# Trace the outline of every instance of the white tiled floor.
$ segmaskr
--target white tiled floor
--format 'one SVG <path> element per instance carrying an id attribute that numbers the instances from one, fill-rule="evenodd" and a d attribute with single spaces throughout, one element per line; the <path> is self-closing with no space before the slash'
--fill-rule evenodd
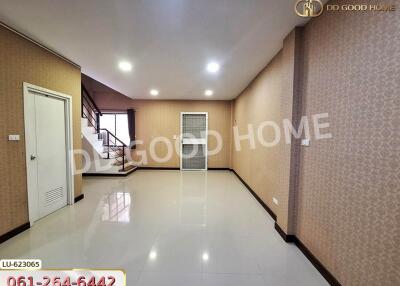
<path id="1" fill-rule="evenodd" d="M 0 245 L 0 258 L 41 258 L 46 268 L 125 268 L 129 285 L 195 286 L 200 285 L 218 286 L 293 285 L 299 286 L 328 285 L 319 273 L 294 245 L 285 243 L 274 229 L 274 222 L 234 175 L 228 171 L 190 172 L 168 171 L 144 171 L 140 170 L 126 178 L 92 178 L 84 180 L 84 189 L 85 199 L 71 207 L 67 207 L 37 222 L 31 229 Z"/>

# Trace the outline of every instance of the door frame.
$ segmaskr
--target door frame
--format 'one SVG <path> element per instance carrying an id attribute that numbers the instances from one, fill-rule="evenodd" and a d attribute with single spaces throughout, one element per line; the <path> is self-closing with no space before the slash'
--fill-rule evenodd
<path id="1" fill-rule="evenodd" d="M 180 170 L 187 171 L 203 171 L 208 169 L 208 112 L 181 112 L 180 115 L 180 137 L 179 135 L 180 141 Z M 206 132 L 205 143 L 206 141 L 205 147 L 206 145 L 205 152 L 205 168 L 203 169 L 183 169 L 182 162 L 182 158 L 183 134 L 183 115 L 185 115 L 186 114 L 195 114 L 205 115 L 206 117 Z"/>
<path id="2" fill-rule="evenodd" d="M 38 194 L 37 185 L 37 178 L 33 178 L 33 174 L 30 170 L 30 161 L 31 161 L 29 152 L 32 142 L 30 141 L 32 137 L 26 127 L 30 125 L 29 123 L 33 110 L 27 103 L 27 97 L 33 95 L 29 93 L 35 93 L 54 98 L 63 100 L 65 109 L 66 135 L 66 140 L 67 184 L 67 205 L 71 205 L 74 204 L 74 171 L 73 145 L 72 96 L 44 88 L 29 83 L 23 82 L 24 121 L 25 150 L 27 179 L 28 205 L 29 221 L 31 226 L 39 218 L 38 211 L 37 198 Z"/>

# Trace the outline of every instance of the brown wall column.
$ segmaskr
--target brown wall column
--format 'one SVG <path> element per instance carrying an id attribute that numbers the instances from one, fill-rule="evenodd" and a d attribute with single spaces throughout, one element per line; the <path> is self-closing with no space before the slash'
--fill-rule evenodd
<path id="1" fill-rule="evenodd" d="M 282 74 L 282 96 L 281 117 L 284 119 L 289 119 L 297 132 L 301 121 L 302 113 L 302 78 L 303 56 L 303 27 L 296 27 L 284 40 L 282 54 L 283 59 Z M 300 148 L 301 138 L 295 138 L 292 134 L 290 144 L 282 140 L 281 145 L 282 155 L 285 172 L 284 173 L 283 182 L 282 197 L 283 201 L 282 208 L 277 218 L 277 223 L 286 234 L 295 234 L 296 224 L 296 204 L 298 188 L 300 163 Z"/>

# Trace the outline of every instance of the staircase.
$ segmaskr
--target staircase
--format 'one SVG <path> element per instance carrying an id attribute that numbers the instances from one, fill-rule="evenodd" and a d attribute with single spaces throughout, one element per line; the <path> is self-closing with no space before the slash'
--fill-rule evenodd
<path id="1" fill-rule="evenodd" d="M 100 128 L 100 117 L 102 113 L 83 84 L 82 87 L 81 99 L 82 103 L 81 110 L 82 120 L 81 124 L 83 150 L 87 152 L 88 156 L 84 156 L 84 166 L 88 166 L 83 175 L 109 175 L 124 176 L 129 174 L 136 170 L 136 168 L 129 160 L 130 156 L 130 148 L 107 129 Z"/>

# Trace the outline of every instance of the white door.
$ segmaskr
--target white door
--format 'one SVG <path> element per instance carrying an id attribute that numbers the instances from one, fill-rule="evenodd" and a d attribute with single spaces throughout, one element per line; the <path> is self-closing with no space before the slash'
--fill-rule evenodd
<path id="1" fill-rule="evenodd" d="M 25 97 L 26 134 L 27 154 L 28 186 L 30 210 L 33 209 L 33 221 L 41 218 L 67 205 L 68 198 L 67 169 L 67 148 L 66 101 L 53 97 L 31 91 Z"/>
<path id="2" fill-rule="evenodd" d="M 207 159 L 208 117 L 208 112 L 182 112 L 181 115 L 181 157 L 181 170 L 207 170 Z"/>

